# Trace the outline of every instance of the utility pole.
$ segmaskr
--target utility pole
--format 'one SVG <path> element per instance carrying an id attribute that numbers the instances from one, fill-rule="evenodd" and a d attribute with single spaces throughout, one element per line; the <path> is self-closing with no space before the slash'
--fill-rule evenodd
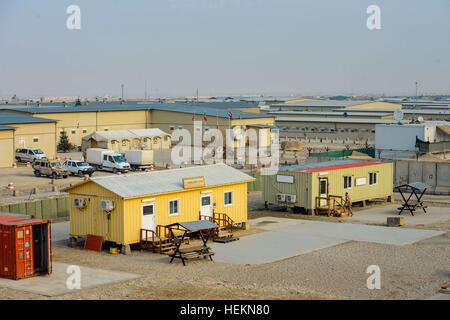
<path id="1" fill-rule="evenodd" d="M 147 80 L 145 80 L 145 100 L 147 100 Z"/>
<path id="2" fill-rule="evenodd" d="M 121 84 L 122 95 L 121 96 L 122 102 L 124 98 L 124 84 Z"/>
<path id="3" fill-rule="evenodd" d="M 196 97 L 197 103 L 199 102 L 198 95 L 198 89 L 197 87 L 196 93 Z"/>
<path id="4" fill-rule="evenodd" d="M 416 98 L 417 101 L 418 93 L 418 83 L 416 80 L 415 84 L 416 94 L 415 92 Z"/>
<path id="5" fill-rule="evenodd" d="M 415 106 L 415 110 L 417 107 L 418 91 L 418 83 L 416 80 L 415 85 L 415 91 L 416 89 L 415 96 L 415 103 L 416 101 Z"/>

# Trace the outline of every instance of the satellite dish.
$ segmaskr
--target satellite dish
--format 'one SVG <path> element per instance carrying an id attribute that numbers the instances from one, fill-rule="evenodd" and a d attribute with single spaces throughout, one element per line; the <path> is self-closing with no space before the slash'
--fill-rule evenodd
<path id="1" fill-rule="evenodd" d="M 403 118 L 403 111 L 399 109 L 397 110 L 395 110 L 394 115 L 394 119 L 397 121 L 401 121 Z"/>

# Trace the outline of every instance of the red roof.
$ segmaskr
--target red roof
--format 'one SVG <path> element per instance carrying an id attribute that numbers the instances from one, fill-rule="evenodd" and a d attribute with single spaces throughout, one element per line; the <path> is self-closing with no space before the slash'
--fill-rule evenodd
<path id="1" fill-rule="evenodd" d="M 42 220 L 38 219 L 26 218 L 17 216 L 13 216 L 1 215 L 0 213 L 0 225 L 28 225 L 46 223 L 47 221 Z"/>
<path id="2" fill-rule="evenodd" d="M 293 170 L 293 171 L 302 172 L 318 172 L 334 170 L 342 169 L 346 168 L 350 168 L 366 166 L 381 164 L 387 163 L 389 162 L 379 161 L 365 161 L 363 162 L 348 163 L 333 165 L 325 166 L 308 168 L 300 169 Z"/>

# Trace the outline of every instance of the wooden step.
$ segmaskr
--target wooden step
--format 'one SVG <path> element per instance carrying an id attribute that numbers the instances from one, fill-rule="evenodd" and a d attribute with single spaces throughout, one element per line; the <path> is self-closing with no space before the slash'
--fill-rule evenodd
<path id="1" fill-rule="evenodd" d="M 225 238 L 232 237 L 233 235 L 232 233 L 228 232 L 219 232 L 218 234 L 218 238 Z"/>

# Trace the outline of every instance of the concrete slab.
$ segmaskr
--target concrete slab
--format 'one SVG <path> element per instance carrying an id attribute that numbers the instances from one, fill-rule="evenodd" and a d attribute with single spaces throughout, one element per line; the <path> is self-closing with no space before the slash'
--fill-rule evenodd
<path id="1" fill-rule="evenodd" d="M 408 210 L 401 213 L 400 217 L 404 217 L 405 225 L 414 226 L 422 224 L 423 225 L 431 224 L 441 222 L 450 219 L 450 207 L 427 207 L 427 213 L 424 213 L 423 210 L 417 212 L 412 217 Z M 395 204 L 394 205 L 378 206 L 359 211 L 355 211 L 353 216 L 345 218 L 346 220 L 353 221 L 360 220 L 358 221 L 364 222 L 382 224 L 386 224 L 387 217 L 399 217 L 397 208 L 401 205 Z"/>
<path id="2" fill-rule="evenodd" d="M 272 217 L 268 216 L 270 217 L 263 217 L 249 220 L 250 227 L 253 228 L 261 229 L 269 231 L 276 230 L 286 227 L 295 225 L 302 224 L 310 223 L 312 221 L 306 220 L 296 219 L 282 218 Z"/>
<path id="3" fill-rule="evenodd" d="M 351 241 L 358 241 L 371 242 L 390 245 L 404 245 L 443 234 L 445 232 L 430 230 L 397 228 L 348 223 L 339 223 L 269 217 L 264 217 L 249 221 L 252 227 L 262 229 L 267 231 L 243 237 L 239 240 L 225 244 L 214 243 L 210 244 L 215 254 L 215 259 L 224 262 L 240 264 L 258 264 L 276 261 L 317 250 Z"/>
<path id="4" fill-rule="evenodd" d="M 67 288 L 66 282 L 70 274 L 67 273 L 68 264 L 53 262 L 53 273 L 48 276 L 39 276 L 26 279 L 16 280 L 4 279 L 0 278 L 0 287 L 9 288 L 42 295 L 47 296 L 55 296 L 65 294 L 77 289 L 72 290 Z M 93 268 L 80 266 L 81 276 L 81 290 L 118 282 L 139 278 L 140 275 L 114 271 Z"/>
<path id="5" fill-rule="evenodd" d="M 224 244 L 213 243 L 210 245 L 215 255 L 215 260 L 231 263 L 240 264 L 258 264 L 271 262 L 284 259 L 298 255 L 332 246 L 346 242 L 347 240 L 336 239 L 325 237 L 314 236 L 292 230 L 288 231 L 284 229 L 277 231 L 272 231 L 264 232 L 240 238 L 240 240 Z"/>
<path id="6" fill-rule="evenodd" d="M 432 237 L 444 234 L 446 232 L 432 230 L 414 229 L 407 229 L 399 227 L 388 227 L 349 223 L 339 223 L 315 221 L 311 221 L 307 224 L 301 224 L 287 227 L 282 229 L 284 232 L 289 231 L 302 232 L 300 233 L 321 237 L 325 237 L 344 240 L 348 240 L 368 242 L 393 245 L 404 245 L 409 244 Z"/>

